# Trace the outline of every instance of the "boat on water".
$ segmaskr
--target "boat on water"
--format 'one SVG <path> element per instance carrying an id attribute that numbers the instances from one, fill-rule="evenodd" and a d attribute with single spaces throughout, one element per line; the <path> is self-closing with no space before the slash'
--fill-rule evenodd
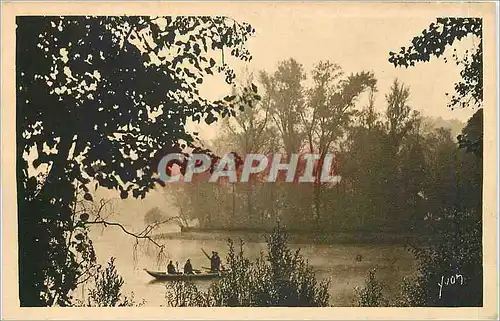
<path id="1" fill-rule="evenodd" d="M 144 269 L 149 275 L 159 280 L 176 281 L 199 280 L 208 280 L 221 278 L 225 276 L 225 272 L 208 272 L 196 271 L 192 274 L 183 274 L 185 273 L 171 274 L 160 271 L 152 271 Z"/>

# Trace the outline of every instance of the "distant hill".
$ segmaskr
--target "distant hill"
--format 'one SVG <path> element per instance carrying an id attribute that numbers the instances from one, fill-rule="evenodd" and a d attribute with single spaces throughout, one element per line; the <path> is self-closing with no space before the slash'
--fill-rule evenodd
<path id="1" fill-rule="evenodd" d="M 436 117 L 422 116 L 422 123 L 424 127 L 424 131 L 429 132 L 435 129 L 440 128 L 445 128 L 451 130 L 452 137 L 456 140 L 457 135 L 459 135 L 462 129 L 465 125 L 465 123 L 455 119 L 446 120 L 441 117 Z"/>

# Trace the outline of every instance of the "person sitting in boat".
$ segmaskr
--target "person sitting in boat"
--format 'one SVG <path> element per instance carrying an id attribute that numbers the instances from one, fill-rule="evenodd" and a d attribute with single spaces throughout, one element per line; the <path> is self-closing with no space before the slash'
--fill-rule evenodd
<path id="1" fill-rule="evenodd" d="M 174 266 L 172 261 L 171 260 L 167 266 L 167 273 L 170 274 L 176 274 L 176 270 Z"/>
<path id="2" fill-rule="evenodd" d="M 187 260 L 184 266 L 184 274 L 194 274 L 193 271 L 192 265 L 191 264 L 190 259 L 187 259 Z"/>

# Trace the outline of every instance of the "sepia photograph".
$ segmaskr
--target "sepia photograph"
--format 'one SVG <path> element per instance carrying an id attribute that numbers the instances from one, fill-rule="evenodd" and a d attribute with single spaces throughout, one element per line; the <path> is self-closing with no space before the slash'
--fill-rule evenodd
<path id="1" fill-rule="evenodd" d="M 196 307 L 198 319 L 238 318 L 238 313 L 205 308 L 253 308 L 242 318 L 266 318 L 269 307 L 280 308 L 285 318 L 384 318 L 430 318 L 434 312 L 461 318 L 498 318 L 497 115 L 497 4 L 493 2 L 420 3 L 266 2 L 122 2 L 39 3 L 2 2 L 2 305 L 9 305 L 9 316 L 61 318 L 81 317 L 90 310 L 100 319 L 98 308 L 130 307 L 104 311 L 108 320 L 116 317 L 141 318 L 141 311 L 163 311 L 151 318 L 166 318 L 175 307 L 187 313 Z M 310 308 L 302 316 L 289 307 Z"/>

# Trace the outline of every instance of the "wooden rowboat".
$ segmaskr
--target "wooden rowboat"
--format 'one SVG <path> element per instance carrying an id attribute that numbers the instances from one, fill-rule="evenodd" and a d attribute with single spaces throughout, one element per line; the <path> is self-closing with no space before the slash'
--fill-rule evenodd
<path id="1" fill-rule="evenodd" d="M 165 272 L 159 271 L 152 271 L 144 269 L 148 274 L 158 280 L 177 281 L 200 280 L 209 280 L 214 279 L 221 278 L 225 276 L 225 274 L 220 272 L 219 273 L 209 272 L 199 272 L 195 271 L 194 274 L 185 274 L 181 273 L 177 274 L 169 274 Z"/>

